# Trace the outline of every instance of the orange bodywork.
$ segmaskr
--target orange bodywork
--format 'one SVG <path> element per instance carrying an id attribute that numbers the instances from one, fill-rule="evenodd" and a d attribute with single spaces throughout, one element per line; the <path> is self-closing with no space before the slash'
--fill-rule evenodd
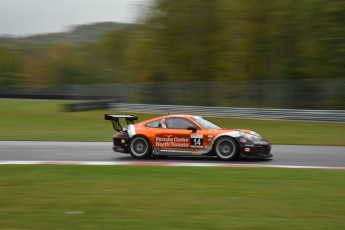
<path id="1" fill-rule="evenodd" d="M 228 132 L 232 130 L 228 129 L 210 129 L 208 130 L 201 126 L 192 119 L 193 115 L 168 115 L 141 122 L 134 125 L 136 135 L 142 135 L 148 138 L 151 143 L 153 148 L 170 149 L 193 149 L 197 150 L 209 146 L 214 138 L 219 135 Z M 148 127 L 147 125 L 152 123 L 156 121 L 165 121 L 170 118 L 182 118 L 186 119 L 198 128 L 197 130 L 189 130 L 185 129 L 169 128 L 169 126 L 162 127 Z"/>

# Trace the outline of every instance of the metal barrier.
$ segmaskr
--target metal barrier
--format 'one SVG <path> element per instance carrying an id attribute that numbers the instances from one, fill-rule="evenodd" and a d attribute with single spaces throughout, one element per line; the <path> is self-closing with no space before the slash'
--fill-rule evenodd
<path id="1" fill-rule="evenodd" d="M 36 87 L 29 87 L 20 85 L 4 86 L 0 86 L 0 98 L 25 98 L 87 100 L 116 100 L 120 103 L 135 104 L 181 105 L 217 107 L 254 108 L 302 109 L 315 110 L 345 110 L 345 78 L 338 78 L 334 79 L 307 79 L 285 80 L 235 81 L 189 81 L 171 82 L 167 81 L 161 82 L 137 82 L 106 84 L 78 85 L 67 85 Z"/>
<path id="2" fill-rule="evenodd" d="M 120 112 L 136 112 L 143 113 L 166 114 L 195 114 L 210 117 L 235 118 L 246 119 L 271 120 L 279 120 L 302 121 L 325 122 L 337 122 L 341 123 L 345 122 L 345 110 L 305 110 L 283 109 L 267 109 L 245 108 L 223 107 L 214 107 L 192 106 L 164 105 L 142 104 L 109 103 L 109 108 L 113 109 Z"/>

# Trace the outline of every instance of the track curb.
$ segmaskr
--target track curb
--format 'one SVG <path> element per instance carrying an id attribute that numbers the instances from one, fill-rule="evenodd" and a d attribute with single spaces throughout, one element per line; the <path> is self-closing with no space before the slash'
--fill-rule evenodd
<path id="1" fill-rule="evenodd" d="M 170 162 L 148 161 L 137 161 L 125 162 L 115 161 L 111 162 L 105 161 L 0 161 L 0 165 L 78 165 L 101 166 L 157 166 L 180 167 L 218 167 L 241 168 L 273 168 L 296 169 L 326 169 L 341 170 L 345 170 L 345 167 L 337 167 L 315 166 L 308 166 L 286 165 L 271 165 L 249 164 L 222 163 L 196 163 L 174 162 Z"/>

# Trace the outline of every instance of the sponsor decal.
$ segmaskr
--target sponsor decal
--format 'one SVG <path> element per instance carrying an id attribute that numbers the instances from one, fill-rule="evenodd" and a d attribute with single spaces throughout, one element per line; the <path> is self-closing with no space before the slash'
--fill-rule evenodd
<path id="1" fill-rule="evenodd" d="M 169 135 L 158 135 L 155 137 L 155 141 L 156 147 L 161 148 L 188 148 L 193 147 L 193 148 L 197 147 L 198 148 L 203 147 L 203 135 L 201 134 L 191 134 L 189 138 L 187 137 L 189 136 Z"/>
<path id="2" fill-rule="evenodd" d="M 246 143 L 248 141 L 244 138 L 240 138 L 240 142 L 242 143 Z"/>
<path id="3" fill-rule="evenodd" d="M 171 135 L 161 135 L 163 136 L 158 135 L 155 137 L 156 147 L 165 148 L 189 148 L 189 139 L 184 137 Z"/>

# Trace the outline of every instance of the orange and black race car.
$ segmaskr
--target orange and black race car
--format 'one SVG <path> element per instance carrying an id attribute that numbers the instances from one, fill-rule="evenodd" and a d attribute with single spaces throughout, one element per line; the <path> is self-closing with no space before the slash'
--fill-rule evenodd
<path id="1" fill-rule="evenodd" d="M 119 115 L 105 114 L 105 120 L 111 120 L 114 129 L 118 132 L 113 137 L 113 150 L 116 152 L 129 153 L 134 158 L 146 158 L 152 155 L 189 156 L 199 155 L 216 156 L 223 160 L 232 160 L 239 157 L 254 158 L 271 158 L 271 144 L 265 139 L 255 132 L 248 130 L 222 128 L 199 116 L 191 115 L 168 115 L 159 117 L 134 124 L 138 117 L 130 115 Z M 125 119 L 127 124 L 125 128 L 121 127 L 120 119 Z"/>

